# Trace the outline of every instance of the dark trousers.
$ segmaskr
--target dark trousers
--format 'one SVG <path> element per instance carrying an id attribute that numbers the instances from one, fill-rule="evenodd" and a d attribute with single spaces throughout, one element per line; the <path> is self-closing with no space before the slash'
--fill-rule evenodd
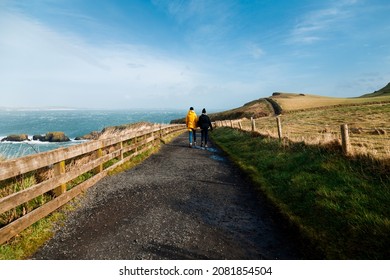
<path id="1" fill-rule="evenodd" d="M 206 145 L 207 145 L 208 139 L 208 129 L 202 129 L 201 132 L 201 142 L 205 144 Z"/>

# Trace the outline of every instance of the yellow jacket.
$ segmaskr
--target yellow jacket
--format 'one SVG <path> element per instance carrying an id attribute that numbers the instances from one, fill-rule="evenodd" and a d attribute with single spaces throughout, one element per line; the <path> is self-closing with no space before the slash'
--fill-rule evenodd
<path id="1" fill-rule="evenodd" d="M 186 124 L 188 129 L 195 129 L 197 128 L 197 124 L 198 118 L 196 114 L 193 110 L 189 110 L 189 111 L 186 117 Z"/>

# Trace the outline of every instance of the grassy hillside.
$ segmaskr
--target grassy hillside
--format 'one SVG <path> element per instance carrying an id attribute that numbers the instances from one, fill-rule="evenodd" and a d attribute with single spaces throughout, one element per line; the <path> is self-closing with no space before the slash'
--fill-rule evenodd
<path id="1" fill-rule="evenodd" d="M 246 118 L 250 119 L 251 117 L 258 118 L 273 115 L 274 111 L 271 104 L 264 98 L 260 98 L 262 99 L 255 100 L 247 103 L 240 107 L 222 112 L 209 114 L 212 121 L 231 119 L 239 119 Z M 172 120 L 171 123 L 184 123 L 186 118 L 179 118 L 181 119 Z"/>
<path id="2" fill-rule="evenodd" d="M 294 93 L 286 93 L 276 92 L 269 98 L 265 98 L 253 101 L 240 108 L 241 111 L 245 110 L 249 105 L 258 103 L 262 100 L 273 105 L 276 114 L 276 109 L 281 109 L 282 115 L 280 119 L 282 123 L 283 136 L 287 137 L 289 140 L 298 142 L 303 141 L 307 144 L 320 145 L 340 141 L 340 125 L 347 124 L 350 130 L 350 138 L 353 154 L 367 155 L 378 159 L 389 158 L 390 154 L 390 137 L 390 129 L 388 125 L 388 120 L 390 116 L 390 96 L 386 92 L 390 85 L 378 91 L 376 95 L 371 97 L 339 98 L 329 97 L 310 94 Z M 259 133 L 273 137 L 278 137 L 278 133 L 275 120 L 274 115 L 270 113 L 269 117 L 256 118 L 256 129 Z M 220 113 L 223 119 L 235 120 L 234 109 Z M 246 129 L 251 129 L 251 124 L 249 120 L 241 120 L 241 126 Z"/>
<path id="3" fill-rule="evenodd" d="M 362 98 L 373 97 L 377 97 L 390 96 L 390 84 L 389 82 L 386 86 L 379 90 L 372 93 L 366 94 L 362 96 L 360 97 Z"/>
<path id="4" fill-rule="evenodd" d="M 286 93 L 276 92 L 272 95 L 271 99 L 278 103 L 282 109 L 285 114 L 290 111 L 305 110 L 319 108 L 344 106 L 357 105 L 379 103 L 386 103 L 390 102 L 390 83 L 383 88 L 373 93 L 367 94 L 359 97 L 351 98 L 339 98 L 315 95 L 313 94 L 291 93 Z"/>
<path id="5" fill-rule="evenodd" d="M 281 107 L 285 113 L 290 111 L 303 110 L 318 108 L 328 107 L 343 106 L 356 105 L 377 103 L 386 102 L 390 102 L 390 95 L 379 95 L 371 97 L 345 98 L 340 98 L 330 97 L 308 94 L 279 93 L 281 94 L 273 96 L 272 95 L 272 99 L 278 103 Z"/>
<path id="6" fill-rule="evenodd" d="M 210 117 L 214 120 L 239 119 L 246 118 L 250 119 L 251 117 L 256 118 L 272 115 L 274 112 L 272 106 L 266 99 L 262 98 L 260 99 L 249 102 L 238 108 L 233 109 L 217 113 L 210 114 Z"/>
<path id="7" fill-rule="evenodd" d="M 275 114 L 286 113 L 294 111 L 311 110 L 322 108 L 359 105 L 368 104 L 390 103 L 390 82 L 387 86 L 373 93 L 364 95 L 360 97 L 348 98 L 339 98 L 299 93 L 289 93 L 275 92 L 270 98 L 261 98 L 247 103 L 240 107 L 218 113 L 208 114 L 213 121 L 222 120 L 232 120 L 245 118 L 250 119 L 251 117 L 256 118 L 271 116 Z M 184 123 L 186 118 L 179 118 L 181 119 L 172 120 L 171 123 Z"/>

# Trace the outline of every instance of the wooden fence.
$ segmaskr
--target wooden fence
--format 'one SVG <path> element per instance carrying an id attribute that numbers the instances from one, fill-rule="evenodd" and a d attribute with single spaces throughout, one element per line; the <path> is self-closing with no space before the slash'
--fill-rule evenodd
<path id="1" fill-rule="evenodd" d="M 58 149 L 47 152 L 0 162 L 0 210 L 0 216 L 2 216 L 2 226 L 0 230 L 0 244 L 4 243 L 25 229 L 67 203 L 106 176 L 108 172 L 139 154 L 149 149 L 164 137 L 175 132 L 184 131 L 186 125 L 160 125 L 160 126 L 141 131 L 133 132 L 126 136 L 108 139 L 92 141 L 70 147 Z M 14 186 L 19 185 L 27 178 L 31 185 L 19 190 Z M 40 197 L 33 210 L 28 207 L 28 202 L 35 201 Z M 80 176 L 88 179 L 80 180 Z M 42 199 L 46 194 L 47 200 Z"/>
<path id="2" fill-rule="evenodd" d="M 346 124 L 319 124 L 303 122 L 291 121 L 287 119 L 283 120 L 281 116 L 276 117 L 267 117 L 255 119 L 231 120 L 216 121 L 216 126 L 226 126 L 247 131 L 257 132 L 265 136 L 282 139 L 287 139 L 294 142 L 304 142 L 308 144 L 316 144 L 320 145 L 332 142 L 339 142 L 345 155 L 361 154 L 370 155 L 376 158 L 390 158 L 390 128 L 378 128 L 372 127 L 360 128 L 350 127 Z"/>

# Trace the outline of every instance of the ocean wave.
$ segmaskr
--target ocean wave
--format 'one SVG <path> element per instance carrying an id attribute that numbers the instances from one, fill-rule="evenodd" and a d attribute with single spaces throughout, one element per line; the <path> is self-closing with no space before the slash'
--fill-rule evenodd
<path id="1" fill-rule="evenodd" d="M 33 140 L 33 136 L 32 135 L 28 135 L 28 139 L 30 140 L 20 141 L 10 141 L 6 140 L 2 141 L 2 139 L 6 138 L 8 136 L 0 136 L 0 143 L 18 144 L 21 143 L 33 144 L 42 145 L 55 144 L 59 144 L 74 143 L 74 144 L 87 142 L 91 140 L 84 140 L 86 139 L 79 140 L 75 140 L 75 138 L 70 138 L 70 141 L 60 142 L 51 142 L 47 141 Z"/>
<path id="2" fill-rule="evenodd" d="M 32 154 L 40 153 L 48 151 L 80 144 L 90 140 L 77 140 L 71 139 L 71 141 L 63 142 L 45 142 L 36 140 L 15 142 L 17 141 L 6 141 L 0 142 L 0 158 L 10 159 L 25 156 Z"/>

